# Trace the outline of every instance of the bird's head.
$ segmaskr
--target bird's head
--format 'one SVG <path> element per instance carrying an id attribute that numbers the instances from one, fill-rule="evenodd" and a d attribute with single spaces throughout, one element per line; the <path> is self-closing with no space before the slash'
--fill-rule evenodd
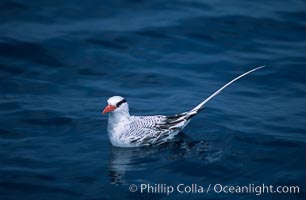
<path id="1" fill-rule="evenodd" d="M 103 114 L 111 112 L 127 112 L 129 111 L 128 106 L 126 99 L 120 96 L 112 96 L 114 97 L 110 97 L 107 101 L 108 104 L 104 109 L 102 113 Z"/>

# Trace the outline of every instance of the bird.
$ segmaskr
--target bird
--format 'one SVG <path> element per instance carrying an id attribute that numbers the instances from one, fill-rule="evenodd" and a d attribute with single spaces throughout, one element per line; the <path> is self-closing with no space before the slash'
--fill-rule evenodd
<path id="1" fill-rule="evenodd" d="M 174 115 L 168 116 L 164 115 L 142 116 L 134 116 L 130 115 L 128 102 L 124 97 L 118 96 L 110 97 L 107 101 L 107 105 L 102 112 L 102 114 L 109 113 L 107 129 L 109 139 L 112 145 L 116 147 L 128 148 L 133 147 L 142 147 L 162 144 L 172 139 L 187 126 L 191 119 L 201 111 L 209 101 L 227 87 L 239 79 L 266 66 L 260 66 L 244 73 L 240 75 L 224 85 L 195 107 L 189 111 Z"/>

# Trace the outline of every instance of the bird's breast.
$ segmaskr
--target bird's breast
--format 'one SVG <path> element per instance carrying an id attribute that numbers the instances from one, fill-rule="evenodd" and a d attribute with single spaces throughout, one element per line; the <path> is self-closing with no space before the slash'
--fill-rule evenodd
<path id="1" fill-rule="evenodd" d="M 118 146 L 119 143 L 121 146 L 124 141 L 121 139 L 124 138 L 124 133 L 126 132 L 126 128 L 129 122 L 128 120 L 123 119 L 119 119 L 111 117 L 109 117 L 108 124 L 108 135 L 111 142 L 114 146 Z"/>

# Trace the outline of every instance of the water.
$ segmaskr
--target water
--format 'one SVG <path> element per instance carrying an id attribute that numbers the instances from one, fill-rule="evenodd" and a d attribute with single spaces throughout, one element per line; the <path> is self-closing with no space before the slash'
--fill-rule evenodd
<path id="1" fill-rule="evenodd" d="M 21 1 L 5 0 L 0 2 L 0 122 L 0 200 L 31 199 L 80 199 L 84 200 L 105 199 L 250 199 L 305 199 L 306 118 L 306 41 L 306 2 L 301 0 L 279 1 L 140 1 Z M 106 131 L 107 117 L 100 115 L 108 97 L 121 94 L 128 100 L 132 114 L 139 115 L 162 114 L 176 114 L 190 109 L 232 78 L 261 64 L 267 67 L 249 75 L 228 88 L 209 103 L 202 113 L 195 117 L 182 134 L 170 143 L 158 147 L 129 149 L 114 148 L 110 145 Z M 300 194 L 265 194 L 258 197 L 254 194 L 216 194 L 212 190 L 207 194 L 143 194 L 129 192 L 129 185 L 142 183 L 176 185 L 182 183 L 187 185 L 194 183 L 205 186 L 209 184 L 236 185 L 258 184 L 285 185 L 300 185 Z"/>

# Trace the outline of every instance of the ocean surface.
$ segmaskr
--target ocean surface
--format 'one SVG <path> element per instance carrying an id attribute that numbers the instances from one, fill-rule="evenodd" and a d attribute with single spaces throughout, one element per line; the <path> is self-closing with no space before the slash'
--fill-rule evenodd
<path id="1" fill-rule="evenodd" d="M 52 200 L 57 199 L 74 200 L 135 199 L 306 199 L 306 12 L 306 2 L 302 0 L 277 1 L 207 0 L 174 1 L 170 0 L 61 1 L 1 0 L 0 8 L 0 200 Z M 107 99 L 115 95 L 124 96 L 128 101 L 132 115 L 177 114 L 192 108 L 234 77 L 261 65 L 266 67 L 247 76 L 232 85 L 208 103 L 205 109 L 191 121 L 187 127 L 173 141 L 156 147 L 125 149 L 112 147 L 107 136 L 107 115 L 101 115 Z M 226 186 L 240 186 L 247 185 L 300 186 L 300 194 L 250 194 L 216 193 L 213 188 L 217 183 Z M 180 193 L 176 191 L 170 194 L 140 191 L 141 184 L 171 186 L 196 184 L 205 187 L 212 186 L 207 193 Z M 129 192 L 131 183 L 139 187 L 137 192 Z"/>

